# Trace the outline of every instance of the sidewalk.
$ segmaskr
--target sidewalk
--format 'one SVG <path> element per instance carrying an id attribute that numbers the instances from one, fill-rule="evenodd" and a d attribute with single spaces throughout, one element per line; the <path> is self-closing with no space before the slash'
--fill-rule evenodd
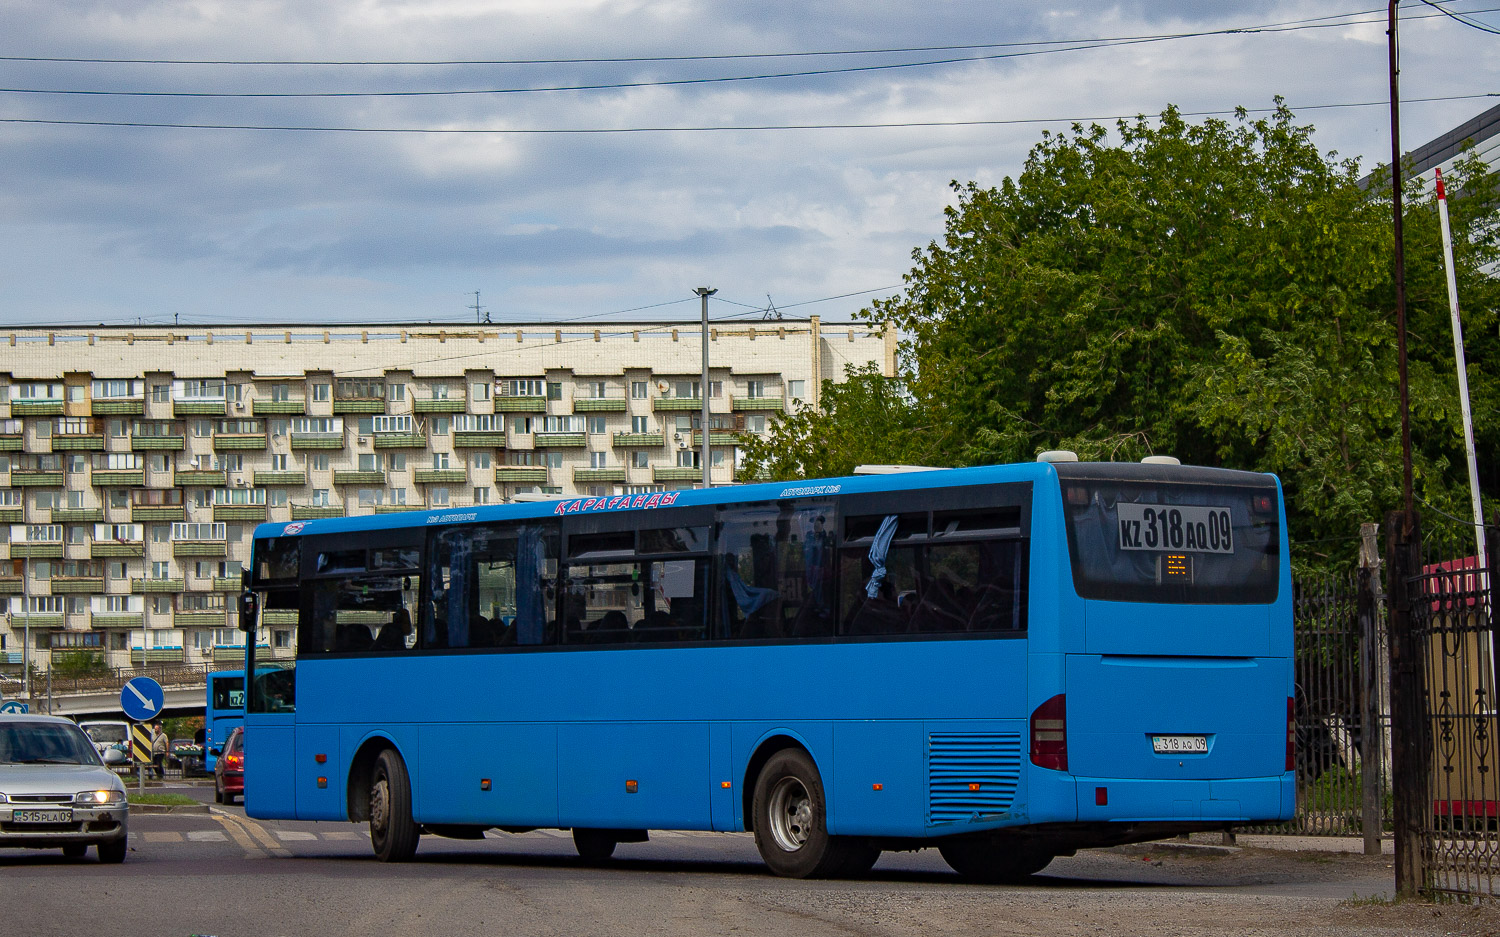
<path id="1" fill-rule="evenodd" d="M 1113 848 L 1131 855 L 1155 854 L 1204 855 L 1232 855 L 1245 848 L 1300 853 L 1314 853 L 1364 855 L 1364 842 L 1362 837 L 1349 837 L 1289 835 L 1236 834 L 1232 845 L 1225 845 L 1222 833 L 1193 833 L 1188 841 L 1170 839 Z M 1393 856 L 1393 841 L 1388 837 L 1382 837 L 1381 855 Z"/>

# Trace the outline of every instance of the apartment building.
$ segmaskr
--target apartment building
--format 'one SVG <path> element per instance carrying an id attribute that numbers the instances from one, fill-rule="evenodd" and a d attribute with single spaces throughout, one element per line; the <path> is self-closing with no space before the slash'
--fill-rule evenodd
<path id="1" fill-rule="evenodd" d="M 462 327 L 245 326 L 234 328 L 32 328 L 0 331 L 0 601 L 0 666 L 15 671 L 26 658 L 43 670 L 61 655 L 84 650 L 111 664 L 232 662 L 243 657 L 244 639 L 230 615 L 256 523 L 508 501 L 521 494 L 590 495 L 691 488 L 702 484 L 700 406 L 708 394 L 712 485 L 735 483 L 739 433 L 763 433 L 775 415 L 817 398 L 822 379 L 841 377 L 845 365 L 875 362 L 894 373 L 895 333 L 862 325 L 824 323 L 813 319 L 711 325 L 709 387 L 701 386 L 702 329 L 698 323 L 533 324 Z M 268 610 L 256 640 L 271 656 L 290 656 L 295 641 L 293 615 Z"/>

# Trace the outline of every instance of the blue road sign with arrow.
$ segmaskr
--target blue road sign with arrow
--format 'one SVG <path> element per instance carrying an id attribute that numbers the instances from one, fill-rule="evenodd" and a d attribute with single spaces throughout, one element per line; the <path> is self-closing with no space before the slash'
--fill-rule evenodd
<path id="1" fill-rule="evenodd" d="M 125 684 L 121 692 L 121 705 L 126 717 L 136 721 L 147 721 L 156 717 L 164 708 L 164 690 L 158 682 L 148 677 L 134 677 Z"/>
<path id="2" fill-rule="evenodd" d="M 17 700 L 8 700 L 0 704 L 0 713 L 6 713 L 27 714 L 29 711 L 29 705 L 25 702 Z"/>

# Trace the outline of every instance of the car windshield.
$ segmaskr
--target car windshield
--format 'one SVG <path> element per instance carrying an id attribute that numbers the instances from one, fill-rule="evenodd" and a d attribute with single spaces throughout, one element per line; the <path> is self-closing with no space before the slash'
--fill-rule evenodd
<path id="1" fill-rule="evenodd" d="M 50 764 L 99 765 L 100 761 L 94 748 L 79 729 L 66 725 L 28 722 L 0 723 L 0 764 Z"/>

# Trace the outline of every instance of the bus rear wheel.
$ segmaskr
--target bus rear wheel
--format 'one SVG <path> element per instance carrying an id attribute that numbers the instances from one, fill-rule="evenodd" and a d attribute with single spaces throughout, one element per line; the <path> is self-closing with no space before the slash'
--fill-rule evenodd
<path id="1" fill-rule="evenodd" d="M 829 835 L 826 828 L 826 801 L 820 776 L 810 756 L 800 749 L 785 749 L 771 756 L 762 769 L 756 783 L 752 807 L 757 848 L 769 868 L 777 875 L 800 878 L 820 878 L 863 873 L 872 865 L 880 852 L 861 843 Z"/>
<path id="2" fill-rule="evenodd" d="M 617 845 L 617 839 L 607 830 L 573 828 L 573 836 L 576 850 L 584 862 L 592 865 L 604 863 L 612 856 Z"/>
<path id="3" fill-rule="evenodd" d="M 387 749 L 380 754 L 375 764 L 370 793 L 370 832 L 372 845 L 377 858 L 387 863 L 411 860 L 417 848 L 420 832 L 411 812 L 411 791 L 408 773 L 403 760 L 394 750 Z"/>
<path id="4" fill-rule="evenodd" d="M 988 884 L 1011 883 L 1021 881 L 1042 870 L 1055 856 L 1015 843 L 991 840 L 971 840 L 954 842 L 941 845 L 939 850 L 944 859 L 960 876 L 969 881 Z"/>

